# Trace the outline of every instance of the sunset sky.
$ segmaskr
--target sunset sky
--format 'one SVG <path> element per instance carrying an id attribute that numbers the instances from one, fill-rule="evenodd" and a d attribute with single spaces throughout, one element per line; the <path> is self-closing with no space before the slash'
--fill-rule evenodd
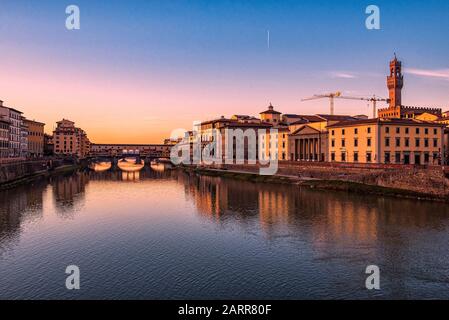
<path id="1" fill-rule="evenodd" d="M 98 143 L 160 143 L 175 128 L 191 128 L 192 121 L 236 114 L 257 114 L 265 109 L 270 102 L 282 113 L 329 113 L 329 100 L 301 102 L 301 98 L 332 91 L 341 91 L 348 95 L 387 97 L 386 82 L 389 62 L 395 51 L 405 68 L 404 104 L 449 109 L 449 1 L 439 0 L 415 1 L 324 1 L 200 0 L 170 1 L 54 0 L 2 0 L 0 4 L 0 98 L 8 106 L 22 110 L 27 118 L 45 122 L 47 132 L 52 131 L 55 122 L 66 117 L 87 131 L 91 141 Z M 336 114 L 371 114 L 371 108 L 364 102 L 336 100 Z M 81 30 L 70 31 L 65 28 L 65 7 L 71 4 L 79 5 L 81 13 Z M 381 30 L 366 30 L 365 25 L 365 9 L 372 3 L 381 8 Z M 267 29 L 271 33 L 268 46 Z"/>

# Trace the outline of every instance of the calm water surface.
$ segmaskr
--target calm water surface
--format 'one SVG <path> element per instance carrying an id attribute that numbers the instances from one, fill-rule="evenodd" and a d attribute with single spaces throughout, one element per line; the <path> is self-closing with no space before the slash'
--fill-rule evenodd
<path id="1" fill-rule="evenodd" d="M 121 299 L 144 298 L 158 299 L 259 298 L 276 299 L 321 298 L 449 298 L 449 207 L 444 204 L 301 189 L 297 186 L 260 184 L 209 177 L 203 177 L 177 172 L 156 172 L 148 169 L 139 173 L 103 172 L 78 173 L 0 193 L 0 298 L 14 299 L 21 298 L 113 298 Z M 381 268 L 381 291 L 370 292 L 365 289 L 365 267 L 372 263 Z M 74 264 L 80 267 L 81 273 L 81 291 L 65 290 L 65 267 Z"/>

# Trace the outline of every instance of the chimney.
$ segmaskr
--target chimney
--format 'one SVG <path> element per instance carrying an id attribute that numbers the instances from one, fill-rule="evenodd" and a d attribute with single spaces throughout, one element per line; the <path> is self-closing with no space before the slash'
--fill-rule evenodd
<path id="1" fill-rule="evenodd" d="M 3 102 L 4 101 L 0 100 L 0 106 L 3 106 Z"/>

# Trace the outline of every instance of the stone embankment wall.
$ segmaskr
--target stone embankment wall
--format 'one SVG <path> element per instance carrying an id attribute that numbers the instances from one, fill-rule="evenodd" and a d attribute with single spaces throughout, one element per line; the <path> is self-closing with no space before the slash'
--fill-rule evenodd
<path id="1" fill-rule="evenodd" d="M 6 162 L 0 163 L 0 185 L 8 183 L 20 179 L 35 175 L 43 172 L 47 172 L 50 168 L 48 160 L 33 160 L 31 161 Z M 58 167 L 62 165 L 62 161 L 56 160 L 51 160 L 52 168 Z"/>
<path id="2" fill-rule="evenodd" d="M 301 178 L 313 178 L 321 180 L 344 181 L 359 183 L 363 184 L 410 191 L 434 196 L 449 199 L 449 179 L 446 177 L 444 168 L 440 166 L 415 166 L 393 165 L 379 165 L 324 163 L 284 162 L 280 162 L 277 174 L 282 175 L 294 176 Z M 236 171 L 243 171 L 253 173 L 259 172 L 259 167 L 252 165 L 223 165 L 219 167 Z"/>

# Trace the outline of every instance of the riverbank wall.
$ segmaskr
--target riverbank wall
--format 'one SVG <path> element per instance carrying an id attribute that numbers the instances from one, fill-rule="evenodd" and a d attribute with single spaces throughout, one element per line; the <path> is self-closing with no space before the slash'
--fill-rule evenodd
<path id="1" fill-rule="evenodd" d="M 315 188 L 330 189 L 404 196 L 418 198 L 436 199 L 445 201 L 449 201 L 449 181 L 447 171 L 443 166 L 417 166 L 366 164 L 317 163 L 309 162 L 286 162 L 279 162 L 276 175 L 284 180 L 289 177 L 292 182 L 311 186 Z M 260 165 L 237 165 L 206 166 L 197 167 L 200 170 L 217 170 L 238 173 L 259 174 Z"/>
<path id="2" fill-rule="evenodd" d="M 33 180 L 42 176 L 46 176 L 56 174 L 73 171 L 79 168 L 79 164 L 65 161 L 62 159 L 52 159 L 51 161 L 47 160 L 36 160 L 20 161 L 4 162 L 0 163 L 0 189 L 7 189 Z"/>

